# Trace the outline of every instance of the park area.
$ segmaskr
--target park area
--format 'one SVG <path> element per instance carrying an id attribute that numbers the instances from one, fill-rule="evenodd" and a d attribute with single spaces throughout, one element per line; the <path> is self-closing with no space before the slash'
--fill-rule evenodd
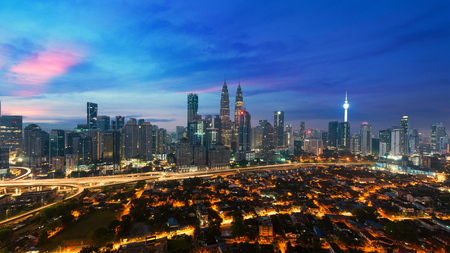
<path id="1" fill-rule="evenodd" d="M 96 212 L 91 213 L 86 216 L 81 218 L 77 221 L 70 225 L 55 236 L 50 238 L 50 240 L 46 246 L 47 249 L 52 249 L 65 246 L 68 246 L 68 244 L 73 244 L 69 242 L 75 242 L 79 241 L 79 244 L 86 244 L 87 238 L 90 232 L 98 228 L 103 227 L 107 227 L 109 223 L 113 220 L 117 218 L 117 213 L 111 212 L 96 211 Z M 86 240 L 83 243 L 82 240 Z"/>

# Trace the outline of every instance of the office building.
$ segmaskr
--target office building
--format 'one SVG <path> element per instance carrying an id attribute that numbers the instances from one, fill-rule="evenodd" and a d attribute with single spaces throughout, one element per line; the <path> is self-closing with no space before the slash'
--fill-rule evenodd
<path id="1" fill-rule="evenodd" d="M 138 153 L 138 127 L 136 121 L 132 121 L 130 118 L 130 121 L 125 125 L 123 135 L 124 152 L 123 154 L 125 159 L 128 159 L 137 157 Z"/>
<path id="2" fill-rule="evenodd" d="M 340 122 L 338 126 L 338 148 L 341 150 L 347 150 L 347 152 L 350 148 L 350 123 L 348 122 Z"/>
<path id="3" fill-rule="evenodd" d="M 306 133 L 305 122 L 301 121 L 303 122 L 300 122 L 300 141 L 304 141 L 306 138 Z"/>
<path id="4" fill-rule="evenodd" d="M 353 154 L 360 154 L 361 152 L 361 135 L 359 134 L 355 134 L 351 136 L 350 151 Z"/>
<path id="5" fill-rule="evenodd" d="M 338 121 L 331 121 L 333 122 L 329 122 L 328 131 L 328 148 L 333 150 L 338 148 L 338 125 L 339 125 Z"/>
<path id="6" fill-rule="evenodd" d="M 391 129 L 387 129 L 385 130 L 380 130 L 379 133 L 379 137 L 380 143 L 383 142 L 386 144 L 386 153 L 390 153 L 391 149 Z M 381 150 L 380 151 L 381 153 Z"/>
<path id="7" fill-rule="evenodd" d="M 105 131 L 110 130 L 111 126 L 110 127 L 111 123 L 110 116 L 100 115 L 102 116 L 98 116 L 97 119 L 98 129 L 102 131 Z"/>
<path id="8" fill-rule="evenodd" d="M 289 125 L 286 125 L 285 138 L 285 145 L 288 149 L 288 152 L 291 156 L 293 153 L 293 147 L 294 143 L 293 129 L 291 124 L 287 124 Z"/>
<path id="9" fill-rule="evenodd" d="M 116 171 L 120 169 L 121 155 L 121 135 L 119 131 L 110 130 L 103 132 L 103 144 L 102 161 L 108 165 L 111 165 L 112 169 Z"/>
<path id="10" fill-rule="evenodd" d="M 54 157 L 58 156 L 60 157 L 64 157 L 65 155 L 65 132 L 64 130 L 52 129 L 50 133 L 50 160 Z"/>
<path id="11" fill-rule="evenodd" d="M 143 157 L 148 160 L 152 160 L 153 159 L 152 154 L 152 125 L 148 122 L 144 122 L 139 126 L 139 130 L 138 134 L 139 138 L 139 155 Z"/>
<path id="12" fill-rule="evenodd" d="M 188 93 L 187 108 L 187 122 L 189 125 L 189 122 L 193 120 L 193 116 L 198 114 L 198 95 L 196 94 L 190 93 L 189 95 Z"/>
<path id="13" fill-rule="evenodd" d="M 364 124 L 366 125 L 361 125 L 360 129 L 361 143 L 361 155 L 365 156 L 370 155 L 372 155 L 372 129 L 371 125 Z"/>
<path id="14" fill-rule="evenodd" d="M 87 123 L 88 129 L 96 129 L 98 128 L 97 119 L 98 108 L 98 104 L 89 102 L 87 102 Z"/>
<path id="15" fill-rule="evenodd" d="M 402 115 L 400 124 L 401 130 L 402 132 L 400 137 L 401 137 L 400 141 L 401 143 L 401 150 L 402 154 L 406 155 L 409 154 L 409 116 L 405 115 Z"/>
<path id="16" fill-rule="evenodd" d="M 262 136 L 262 153 L 266 155 L 271 153 L 274 149 L 273 138 L 274 133 L 274 129 L 270 123 L 266 121 L 264 125 L 262 127 L 263 131 Z"/>
<path id="17" fill-rule="evenodd" d="M 274 144 L 274 147 L 277 149 L 283 149 L 284 147 L 284 111 L 275 111 L 274 114 L 274 127 L 273 125 L 274 132 L 273 136 L 274 136 L 273 140 Z"/>
<path id="18" fill-rule="evenodd" d="M 1 116 L 1 145 L 10 147 L 10 152 L 21 151 L 22 149 L 22 138 L 23 140 L 22 131 L 22 116 Z"/>
<path id="19" fill-rule="evenodd" d="M 113 121 L 114 127 L 111 129 L 115 130 L 119 130 L 123 128 L 125 124 L 125 117 L 123 116 L 116 116 L 115 119 L 114 123 Z"/>
<path id="20" fill-rule="evenodd" d="M 26 156 L 31 157 L 49 157 L 49 134 L 41 129 L 37 124 L 31 124 L 24 129 L 24 151 Z"/>
<path id="21" fill-rule="evenodd" d="M 311 153 L 317 156 L 318 156 L 323 153 L 323 143 L 322 139 L 306 139 L 304 144 L 305 150 L 306 152 Z"/>
<path id="22" fill-rule="evenodd" d="M 393 127 L 391 131 L 391 155 L 396 156 L 400 156 L 401 154 L 401 150 L 402 144 L 400 139 L 401 137 L 401 128 L 397 127 Z"/>
<path id="23" fill-rule="evenodd" d="M 10 147 L 8 146 L 0 146 L 0 174 L 2 175 L 6 174 L 8 169 L 9 169 L 9 161 Z"/>
<path id="24" fill-rule="evenodd" d="M 241 110 L 243 111 L 240 111 L 239 123 L 238 132 L 238 151 L 236 155 L 236 161 L 240 161 L 245 159 L 246 152 L 252 151 L 251 150 L 251 115 L 245 110 Z"/>

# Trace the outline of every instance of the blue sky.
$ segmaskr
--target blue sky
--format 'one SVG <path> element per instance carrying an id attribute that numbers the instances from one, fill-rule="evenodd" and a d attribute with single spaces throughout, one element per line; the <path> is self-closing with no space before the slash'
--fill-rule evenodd
<path id="1" fill-rule="evenodd" d="M 0 6 L 0 94 L 3 114 L 24 114 L 24 122 L 36 122 L 47 126 L 67 128 L 75 123 L 85 123 L 86 101 L 99 103 L 99 115 L 122 115 L 146 119 L 172 132 L 177 125 L 185 125 L 187 92 L 199 93 L 199 111 L 202 115 L 219 113 L 220 91 L 226 74 L 232 104 L 239 79 L 243 90 L 244 105 L 252 116 L 254 126 L 259 119 L 273 120 L 273 110 L 285 110 L 285 122 L 298 130 L 300 121 L 305 121 L 308 128 L 326 129 L 329 121 L 343 119 L 343 103 L 345 92 L 349 92 L 351 132 L 358 132 L 361 122 L 368 122 L 376 130 L 399 124 L 401 114 L 409 114 L 411 127 L 427 132 L 431 124 L 439 122 L 450 126 L 450 3 L 445 1 L 305 1 L 264 2 L 256 1 L 1 1 Z"/>

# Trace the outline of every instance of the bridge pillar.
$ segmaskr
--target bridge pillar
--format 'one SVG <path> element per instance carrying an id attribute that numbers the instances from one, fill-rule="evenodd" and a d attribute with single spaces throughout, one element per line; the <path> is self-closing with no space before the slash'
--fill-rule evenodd
<path id="1" fill-rule="evenodd" d="M 60 190 L 60 186 L 58 186 L 58 193 Z"/>
<path id="2" fill-rule="evenodd" d="M 89 186 L 92 186 L 92 183 L 89 183 Z"/>

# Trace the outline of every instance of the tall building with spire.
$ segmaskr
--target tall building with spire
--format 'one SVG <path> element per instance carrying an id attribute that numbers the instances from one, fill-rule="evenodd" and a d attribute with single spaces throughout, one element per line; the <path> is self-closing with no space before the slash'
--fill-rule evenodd
<path id="1" fill-rule="evenodd" d="M 227 89 L 226 78 L 224 81 L 223 88 L 221 93 L 220 108 L 220 113 L 222 132 L 221 140 L 223 145 L 230 147 L 231 135 L 231 128 L 230 113 L 229 98 L 228 87 Z"/>
<path id="2" fill-rule="evenodd" d="M 234 115 L 235 125 L 238 126 L 239 126 L 240 112 L 244 110 L 243 101 L 243 96 L 241 87 L 239 81 L 239 85 L 237 89 L 235 101 L 235 110 Z M 237 129 L 236 130 L 237 132 Z"/>
<path id="3" fill-rule="evenodd" d="M 344 110 L 345 110 L 344 115 L 344 122 L 347 122 L 347 118 L 349 105 L 348 103 L 347 96 L 347 91 L 345 97 L 345 102 L 343 106 Z"/>
<path id="4" fill-rule="evenodd" d="M 401 147 L 400 151 L 405 155 L 409 154 L 409 116 L 407 115 L 402 115 L 400 124 L 401 130 L 402 131 L 401 134 L 400 139 Z"/>

